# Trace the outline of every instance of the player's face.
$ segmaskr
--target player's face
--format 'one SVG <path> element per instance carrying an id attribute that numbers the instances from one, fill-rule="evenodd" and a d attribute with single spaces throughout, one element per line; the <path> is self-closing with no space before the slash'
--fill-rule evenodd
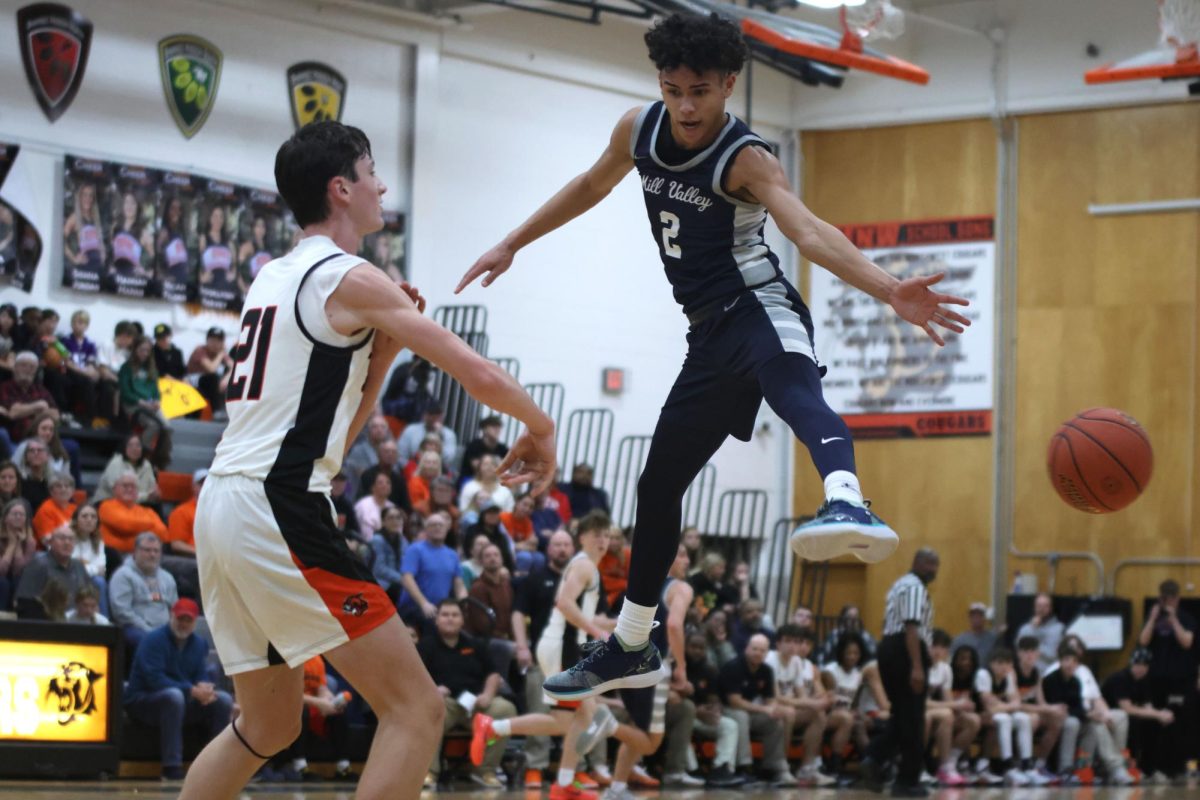
<path id="1" fill-rule="evenodd" d="M 362 235 L 379 231 L 383 226 L 382 196 L 387 189 L 383 182 L 376 176 L 374 159 L 369 156 L 364 156 L 355 163 L 357 180 L 353 182 L 345 182 L 348 192 L 348 211 L 357 231 Z"/>
<path id="2" fill-rule="evenodd" d="M 716 137 L 725 123 L 725 101 L 731 96 L 736 76 L 732 74 L 724 74 L 715 69 L 702 73 L 697 73 L 688 67 L 681 66 L 671 70 L 661 70 L 659 76 L 663 99 L 670 115 L 672 135 L 676 143 L 686 149 L 699 149 L 711 143 Z"/>
<path id="3" fill-rule="evenodd" d="M 1007 661 L 997 661 L 991 663 L 990 666 L 994 676 L 999 680 L 1004 680 L 1012 673 L 1012 663 Z"/>
<path id="4" fill-rule="evenodd" d="M 1039 652 L 1036 648 L 1031 650 L 1018 650 L 1018 656 L 1021 667 L 1024 672 L 1029 672 L 1029 670 L 1037 664 Z"/>

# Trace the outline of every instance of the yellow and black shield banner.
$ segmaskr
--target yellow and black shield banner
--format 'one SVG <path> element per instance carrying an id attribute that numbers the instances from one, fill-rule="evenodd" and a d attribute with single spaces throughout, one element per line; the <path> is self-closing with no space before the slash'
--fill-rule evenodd
<path id="1" fill-rule="evenodd" d="M 293 119 L 296 129 L 300 128 L 312 122 L 329 120 L 340 121 L 348 82 L 341 73 L 329 66 L 318 62 L 307 61 L 292 65 L 287 71 L 287 81 Z"/>

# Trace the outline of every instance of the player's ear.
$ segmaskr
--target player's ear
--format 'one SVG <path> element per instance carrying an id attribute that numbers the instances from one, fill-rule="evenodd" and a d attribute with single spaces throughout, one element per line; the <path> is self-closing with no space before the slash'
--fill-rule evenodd
<path id="1" fill-rule="evenodd" d="M 737 78 L 737 73 L 730 72 L 725 75 L 723 82 L 723 92 L 725 99 L 731 98 Z"/>

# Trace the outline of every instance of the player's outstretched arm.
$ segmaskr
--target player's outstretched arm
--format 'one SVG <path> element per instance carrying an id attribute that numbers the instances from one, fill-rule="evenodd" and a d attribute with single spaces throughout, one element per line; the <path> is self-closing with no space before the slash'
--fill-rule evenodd
<path id="1" fill-rule="evenodd" d="M 763 204 L 782 231 L 806 259 L 828 270 L 844 281 L 892 307 L 900 317 L 921 328 L 938 346 L 945 343 L 933 325 L 961 334 L 970 321 L 945 305 L 970 305 L 966 299 L 933 291 L 929 288 L 945 276 L 940 274 L 898 280 L 865 257 L 838 229 L 814 215 L 792 191 L 780 165 L 773 155 L 763 147 L 744 147 L 736 157 L 727 178 L 727 185 L 733 192 Z"/>
<path id="2" fill-rule="evenodd" d="M 372 327 L 394 341 L 393 347 L 407 347 L 444 370 L 461 383 L 469 394 L 497 411 L 516 417 L 527 427 L 501 466 L 502 472 L 517 464 L 521 471 L 506 475 L 506 483 L 532 482 L 534 493 L 541 493 L 553 479 L 556 465 L 553 423 L 506 371 L 474 351 L 460 338 L 423 315 L 408 294 L 378 269 L 365 262 L 347 273 L 326 304 L 326 313 L 334 330 L 346 335 Z"/>
<path id="3" fill-rule="evenodd" d="M 517 251 L 587 211 L 603 200 L 634 166 L 630 144 L 634 122 L 641 109 L 640 107 L 625 114 L 614 129 L 608 145 L 598 160 L 590 169 L 574 178 L 532 215 L 499 243 L 489 250 L 467 271 L 455 290 L 456 295 L 482 274 L 482 286 L 487 287 L 510 267 Z"/>

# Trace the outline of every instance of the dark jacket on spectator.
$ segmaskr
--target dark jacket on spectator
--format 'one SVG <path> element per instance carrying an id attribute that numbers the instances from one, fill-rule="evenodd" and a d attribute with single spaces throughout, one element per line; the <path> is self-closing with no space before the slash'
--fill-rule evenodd
<path id="1" fill-rule="evenodd" d="M 1046 702 L 1051 705 L 1063 704 L 1067 706 L 1069 715 L 1082 721 L 1086 719 L 1086 711 L 1083 706 L 1082 695 L 1082 689 L 1079 679 L 1074 676 L 1068 679 L 1060 667 L 1044 677 L 1042 681 L 1042 687 Z"/>
<path id="2" fill-rule="evenodd" d="M 179 648 L 168 624 L 149 631 L 138 645 L 133 661 L 123 700 L 127 704 L 152 693 L 171 687 L 182 689 L 186 697 L 194 685 L 209 680 L 207 666 L 208 646 L 205 640 L 194 633 Z"/>
<path id="3" fill-rule="evenodd" d="M 603 489 L 590 485 L 585 486 L 567 482 L 559 484 L 559 488 L 567 497 L 574 518 L 582 517 L 592 510 L 597 509 L 607 512 L 611 511 L 608 495 Z"/>
<path id="4" fill-rule="evenodd" d="M 494 638 L 509 640 L 513 638 L 512 628 L 513 590 L 511 579 L 504 577 L 493 583 L 484 573 L 472 582 L 468 595 L 484 604 L 495 612 L 494 628 L 490 625 L 485 612 L 473 604 L 467 604 L 465 627 L 472 635 L 485 636 L 490 635 Z"/>

